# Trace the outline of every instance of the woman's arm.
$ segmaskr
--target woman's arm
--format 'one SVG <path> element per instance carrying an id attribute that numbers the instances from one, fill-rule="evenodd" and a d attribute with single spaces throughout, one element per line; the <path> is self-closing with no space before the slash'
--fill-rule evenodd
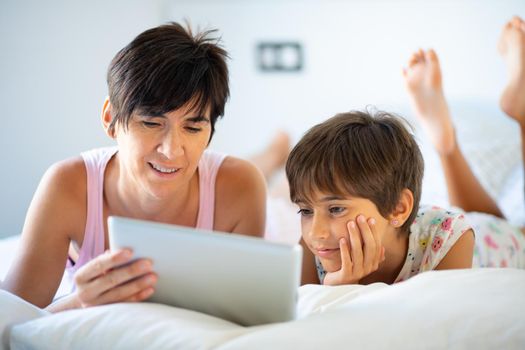
<path id="1" fill-rule="evenodd" d="M 48 170 L 39 185 L 29 209 L 24 226 L 19 251 L 2 287 L 39 307 L 46 307 L 53 312 L 76 308 L 122 301 L 137 301 L 144 300 L 152 294 L 157 278 L 152 271 L 152 264 L 146 259 L 138 259 L 131 264 L 132 252 L 124 250 L 109 252 L 98 256 L 79 269 L 75 275 L 76 292 L 50 305 L 63 276 L 70 242 L 74 237 L 78 244 L 82 246 L 83 234 L 85 229 L 87 198 L 85 165 L 79 158 L 59 163 Z"/>
<path id="2" fill-rule="evenodd" d="M 463 234 L 456 242 L 451 248 L 435 269 L 435 270 L 456 269 L 471 268 L 472 264 L 474 247 L 475 240 L 474 239 L 474 233 L 472 229 L 470 229 Z"/>
<path id="3" fill-rule="evenodd" d="M 85 223 L 85 214 L 80 212 L 84 198 L 78 198 L 78 185 L 82 179 L 85 185 L 85 170 L 79 167 L 79 160 L 75 159 L 61 162 L 54 165 L 44 175 L 36 191 L 26 216 L 18 253 L 7 275 L 3 288 L 40 307 L 44 307 L 50 304 L 60 283 L 65 268 L 69 245 L 71 240 L 70 235 L 77 231 L 80 223 Z"/>

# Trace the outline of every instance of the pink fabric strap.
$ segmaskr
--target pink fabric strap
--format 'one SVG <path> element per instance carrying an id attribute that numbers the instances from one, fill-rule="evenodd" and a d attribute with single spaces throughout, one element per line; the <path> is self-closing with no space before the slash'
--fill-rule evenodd
<path id="1" fill-rule="evenodd" d="M 226 155 L 212 151 L 206 150 L 202 156 L 198 166 L 199 178 L 199 209 L 196 227 L 200 229 L 213 230 L 214 226 L 215 193 L 215 186 L 217 173 Z"/>
<path id="2" fill-rule="evenodd" d="M 77 262 L 73 265 L 69 259 L 67 267 L 70 273 L 74 273 L 79 268 L 95 257 L 103 253 L 105 245 L 105 233 L 103 219 L 103 199 L 104 177 L 106 166 L 110 159 L 118 151 L 117 147 L 95 149 L 81 153 L 86 168 L 87 178 L 87 208 L 86 223 L 83 241 Z"/>

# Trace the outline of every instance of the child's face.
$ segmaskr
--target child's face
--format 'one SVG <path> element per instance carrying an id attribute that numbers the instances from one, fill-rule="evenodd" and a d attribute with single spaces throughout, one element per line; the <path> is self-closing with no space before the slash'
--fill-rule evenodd
<path id="1" fill-rule="evenodd" d="M 195 172 L 202 154 L 207 146 L 211 132 L 211 127 L 209 114 L 202 116 L 183 108 L 162 115 L 153 117 L 149 116 L 133 115 L 129 123 L 128 129 L 124 130 L 117 125 L 116 132 L 116 139 L 119 145 L 119 154 L 120 167 L 125 173 L 121 176 L 129 176 L 131 184 L 140 188 L 155 198 L 168 197 L 173 196 L 174 192 L 188 185 Z"/>
<path id="2" fill-rule="evenodd" d="M 315 192 L 312 198 L 312 203 L 297 202 L 300 209 L 301 219 L 302 237 L 304 241 L 313 254 L 318 257 L 324 269 L 328 272 L 333 272 L 341 269 L 341 255 L 338 241 L 342 238 L 348 238 L 348 225 L 351 220 L 357 223 L 359 215 L 364 216 L 365 220 L 372 218 L 376 221 L 375 227 L 376 231 L 382 239 L 388 225 L 388 220 L 381 216 L 376 206 L 371 200 L 363 198 L 347 196 L 335 195 L 328 193 Z"/>

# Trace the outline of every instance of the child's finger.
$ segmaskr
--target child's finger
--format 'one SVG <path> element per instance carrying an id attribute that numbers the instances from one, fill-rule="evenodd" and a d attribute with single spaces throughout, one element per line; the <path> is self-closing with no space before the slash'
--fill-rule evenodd
<path id="1" fill-rule="evenodd" d="M 353 266 L 352 259 L 351 259 L 349 247 L 347 239 L 347 238 L 342 237 L 339 241 L 339 245 L 341 258 L 341 272 L 344 277 L 347 277 L 347 274 L 351 275 L 353 270 Z"/>
<path id="2" fill-rule="evenodd" d="M 368 224 L 372 233 L 375 242 L 374 263 L 374 269 L 377 269 L 377 267 L 381 261 L 381 251 L 382 247 L 381 240 L 381 236 L 377 229 L 376 225 L 376 221 L 373 217 L 368 220 Z"/>
<path id="3" fill-rule="evenodd" d="M 356 223 L 352 219 L 347 226 L 350 239 L 350 245 L 351 257 L 353 264 L 353 272 L 354 276 L 362 274 L 363 266 L 363 251 L 362 242 L 360 236 L 361 236 L 358 230 Z"/>
<path id="4" fill-rule="evenodd" d="M 365 274 L 369 273 L 376 260 L 376 245 L 374 237 L 365 217 L 362 215 L 357 216 L 357 221 L 363 244 L 363 251 L 364 255 L 363 262 L 364 272 Z"/>

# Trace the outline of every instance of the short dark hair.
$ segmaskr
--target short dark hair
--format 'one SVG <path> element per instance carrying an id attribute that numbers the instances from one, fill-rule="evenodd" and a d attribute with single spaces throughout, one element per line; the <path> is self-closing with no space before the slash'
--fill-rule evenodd
<path id="1" fill-rule="evenodd" d="M 408 219 L 401 228 L 407 232 L 417 214 L 420 199 L 424 164 L 420 150 L 414 138 L 405 125 L 410 125 L 404 119 L 396 115 L 382 111 L 350 111 L 352 112 L 339 114 L 310 129 L 292 150 L 286 164 L 286 173 L 290 187 L 290 195 L 292 202 L 309 201 L 314 190 L 338 194 L 345 194 L 369 199 L 375 204 L 381 214 L 385 217 L 393 212 L 403 189 L 407 188 L 412 192 L 414 199 L 414 206 Z"/>
<path id="2" fill-rule="evenodd" d="M 214 133 L 216 120 L 224 114 L 225 103 L 229 96 L 228 68 L 226 62 L 228 56 L 225 50 L 219 46 L 219 39 L 210 37 L 217 30 L 209 30 L 193 35 L 190 28 L 186 29 L 178 23 L 173 22 L 144 31 L 129 44 L 118 52 L 111 62 L 107 74 L 107 80 L 113 116 L 109 129 L 113 130 L 117 122 L 126 128 L 133 113 L 151 116 L 158 116 L 182 107 L 191 102 L 190 109 L 195 109 L 201 116 L 208 108 L 210 112 L 211 132 L 210 140 Z"/>

